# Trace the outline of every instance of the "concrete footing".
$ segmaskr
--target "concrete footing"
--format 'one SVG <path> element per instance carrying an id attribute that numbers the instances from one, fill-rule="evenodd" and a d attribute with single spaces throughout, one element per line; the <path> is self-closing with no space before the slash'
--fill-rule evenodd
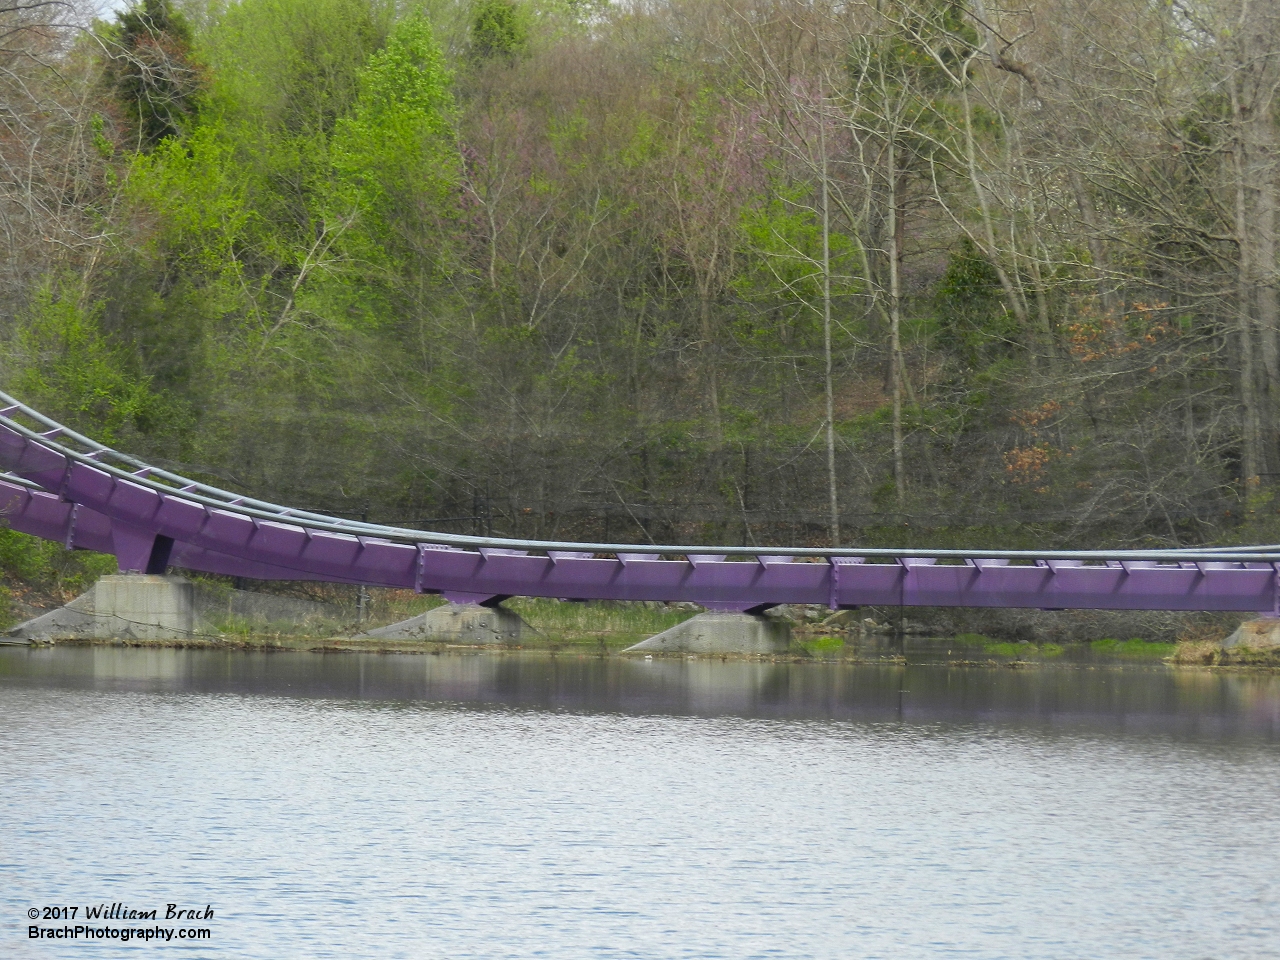
<path id="1" fill-rule="evenodd" d="M 786 621 L 745 613 L 707 612 L 696 616 L 655 636 L 629 647 L 625 652 L 721 654 L 774 654 L 784 652 L 790 647 L 791 627 Z"/>
<path id="2" fill-rule="evenodd" d="M 1255 651 L 1272 650 L 1280 647 L 1280 618 L 1265 617 L 1243 622 L 1222 644 L 1223 648 L 1230 649 L 1239 647 Z"/>
<path id="3" fill-rule="evenodd" d="M 60 608 L 28 621 L 7 631 L 7 636 L 29 640 L 76 639 L 171 640 L 189 639 L 197 633 L 192 584 L 182 577 L 131 574 L 104 576 L 86 593 Z"/>
<path id="4" fill-rule="evenodd" d="M 519 615 L 500 606 L 489 607 L 476 604 L 456 604 L 450 603 L 433 609 L 415 617 L 361 634 L 357 639 L 401 640 L 430 641 L 469 645 L 517 645 L 535 632 Z"/>
<path id="5" fill-rule="evenodd" d="M 75 640 L 169 641 L 252 633 L 272 634 L 333 635 L 348 627 L 354 612 L 331 604 L 233 589 L 215 584 L 193 583 L 181 577 L 132 574 L 104 576 L 94 586 L 69 603 L 8 630 L 5 635 L 18 641 Z"/>

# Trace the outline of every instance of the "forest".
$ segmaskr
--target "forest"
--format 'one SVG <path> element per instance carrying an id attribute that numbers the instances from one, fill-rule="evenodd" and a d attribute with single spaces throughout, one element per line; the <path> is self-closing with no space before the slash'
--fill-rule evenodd
<path id="1" fill-rule="evenodd" d="M 142 0 L 113 8 L 80 0 L 0 0 L 0 387 L 97 439 L 220 486 L 314 510 L 454 532 L 615 542 L 1014 547 L 1164 546 L 1280 540 L 1280 282 L 1276 233 L 1280 136 L 1280 1 L 1266 0 L 614 0 Z M 5 532 L 0 561 L 13 565 L 18 535 Z"/>

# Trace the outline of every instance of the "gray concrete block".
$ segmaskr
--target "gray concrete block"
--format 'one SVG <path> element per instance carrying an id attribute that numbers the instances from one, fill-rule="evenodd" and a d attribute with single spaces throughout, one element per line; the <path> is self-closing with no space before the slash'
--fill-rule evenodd
<path id="1" fill-rule="evenodd" d="M 196 631 L 192 584 L 183 577 L 140 574 L 122 574 L 102 577 L 95 586 L 95 616 L 100 626 L 110 631 L 109 636 L 143 640 L 164 640 L 190 638 Z"/>
<path id="2" fill-rule="evenodd" d="M 11 628 L 5 632 L 7 637 L 25 640 L 76 639 L 96 639 L 98 630 L 96 619 L 93 612 L 93 587 L 89 591 L 60 608 L 47 612 Z"/>
<path id="3" fill-rule="evenodd" d="M 87 639 L 164 640 L 187 639 L 195 635 L 196 626 L 191 582 L 179 577 L 132 574 L 104 576 L 89 591 L 62 607 L 8 630 L 8 636 L 34 640 Z"/>
<path id="4" fill-rule="evenodd" d="M 1267 617 L 1243 622 L 1221 645 L 1229 650 L 1237 647 L 1255 651 L 1273 650 L 1280 646 L 1280 619 Z"/>
<path id="5" fill-rule="evenodd" d="M 7 636 L 28 640 L 127 640 L 172 641 L 196 637 L 213 638 L 227 633 L 330 634 L 341 632 L 354 617 L 354 611 L 336 605 L 235 589 L 208 583 L 194 584 L 181 577 L 122 574 L 103 577 L 91 589 L 62 607 L 43 614 L 5 632 Z"/>
<path id="6" fill-rule="evenodd" d="M 526 637 L 535 632 L 519 615 L 500 606 L 490 607 L 473 604 L 455 604 L 449 603 L 435 608 L 415 617 L 361 634 L 358 638 L 392 640 L 417 640 L 463 644 L 485 645 L 494 644 L 517 645 Z"/>
<path id="7" fill-rule="evenodd" d="M 791 627 L 787 621 L 752 614 L 725 612 L 707 612 L 694 617 L 657 635 L 632 646 L 623 652 L 726 654 L 774 654 L 784 652 L 790 647 Z"/>

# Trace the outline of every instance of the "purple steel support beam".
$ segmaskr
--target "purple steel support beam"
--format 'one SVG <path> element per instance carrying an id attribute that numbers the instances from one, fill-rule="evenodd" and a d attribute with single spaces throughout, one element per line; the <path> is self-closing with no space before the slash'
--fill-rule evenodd
<path id="1" fill-rule="evenodd" d="M 119 521 L 113 521 L 111 525 L 112 537 L 112 552 L 116 555 L 120 570 L 124 572 L 163 574 L 168 565 L 174 541 L 170 538 L 146 528 Z"/>
<path id="2" fill-rule="evenodd" d="M 77 547 L 107 553 L 113 553 L 110 521 L 102 515 L 84 509 L 53 494 L 8 480 L 0 479 L 0 515 L 12 529 L 44 539 L 61 543 L 69 549 Z"/>
<path id="3" fill-rule="evenodd" d="M 69 549 L 81 549 L 110 554 L 116 553 L 117 543 L 113 522 L 102 514 L 39 489 L 33 489 L 0 477 L 0 520 L 16 531 L 61 543 Z M 174 541 L 168 565 L 186 570 L 261 580 L 314 580 L 313 576 L 294 569 L 272 566 L 211 551 L 185 543 Z M 148 543 L 148 551 L 153 544 L 154 537 Z M 121 569 L 127 569 L 122 560 Z"/>
<path id="4" fill-rule="evenodd" d="M 96 444 L 15 403 L 0 412 L 0 464 L 48 492 L 0 479 L 0 509 L 14 528 L 72 546 L 116 553 L 123 570 L 161 572 L 167 565 L 265 579 L 310 579 L 416 589 L 464 602 L 492 603 L 514 595 L 586 599 L 691 601 L 714 610 L 747 611 L 784 603 L 825 604 L 835 609 L 869 605 L 1258 611 L 1275 612 L 1280 601 L 1276 567 L 1280 551 L 1125 551 L 1111 553 L 990 551 L 1003 557 L 953 551 L 894 552 L 771 548 L 759 555 L 746 548 L 641 547 L 634 552 L 618 545 L 538 543 L 462 537 L 385 527 L 295 511 L 217 490 L 153 468 Z M 54 430 L 38 432 L 13 420 L 14 410 Z M 74 441 L 90 453 L 67 446 Z"/>
<path id="5" fill-rule="evenodd" d="M 1230 562 L 1204 563 L 1200 568 L 1153 564 L 1128 570 L 1103 566 L 1048 567 L 997 565 L 943 565 L 910 561 L 898 564 L 722 562 L 713 566 L 678 560 L 617 561 L 608 559 L 486 558 L 468 551 L 448 549 L 423 553 L 423 580 L 447 595 L 465 586 L 482 593 L 547 596 L 577 599 L 690 600 L 714 610 L 748 610 L 763 604 L 825 604 L 835 609 L 871 605 L 1060 608 L 1264 611 L 1275 608 L 1276 578 L 1273 568 Z"/>

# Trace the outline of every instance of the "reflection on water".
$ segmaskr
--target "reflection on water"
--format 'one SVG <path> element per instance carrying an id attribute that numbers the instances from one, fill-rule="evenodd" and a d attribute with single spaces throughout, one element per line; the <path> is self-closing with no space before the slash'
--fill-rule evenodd
<path id="1" fill-rule="evenodd" d="M 218 693 L 376 700 L 410 700 L 621 713 L 828 719 L 978 720 L 1017 723 L 1081 724 L 1131 730 L 1280 737 L 1280 675 L 1219 672 L 1151 666 L 1087 668 L 1052 666 L 1012 669 L 923 665 L 800 663 L 469 654 L 425 656 L 339 653 L 277 653 L 101 647 L 53 647 L 0 653 L 0 681 L 91 689 Z"/>
<path id="2" fill-rule="evenodd" d="M 1264 959 L 1280 940 L 1280 677 L 1155 668 L 1026 670 L 494 656 L 309 655 L 107 648 L 0 649 L 0 958 L 156 956 L 274 958 L 514 957 L 605 958 L 878 957 Z M 26 939 L 28 908 L 101 903 L 213 905 L 212 939 L 207 947 L 40 943 Z"/>

